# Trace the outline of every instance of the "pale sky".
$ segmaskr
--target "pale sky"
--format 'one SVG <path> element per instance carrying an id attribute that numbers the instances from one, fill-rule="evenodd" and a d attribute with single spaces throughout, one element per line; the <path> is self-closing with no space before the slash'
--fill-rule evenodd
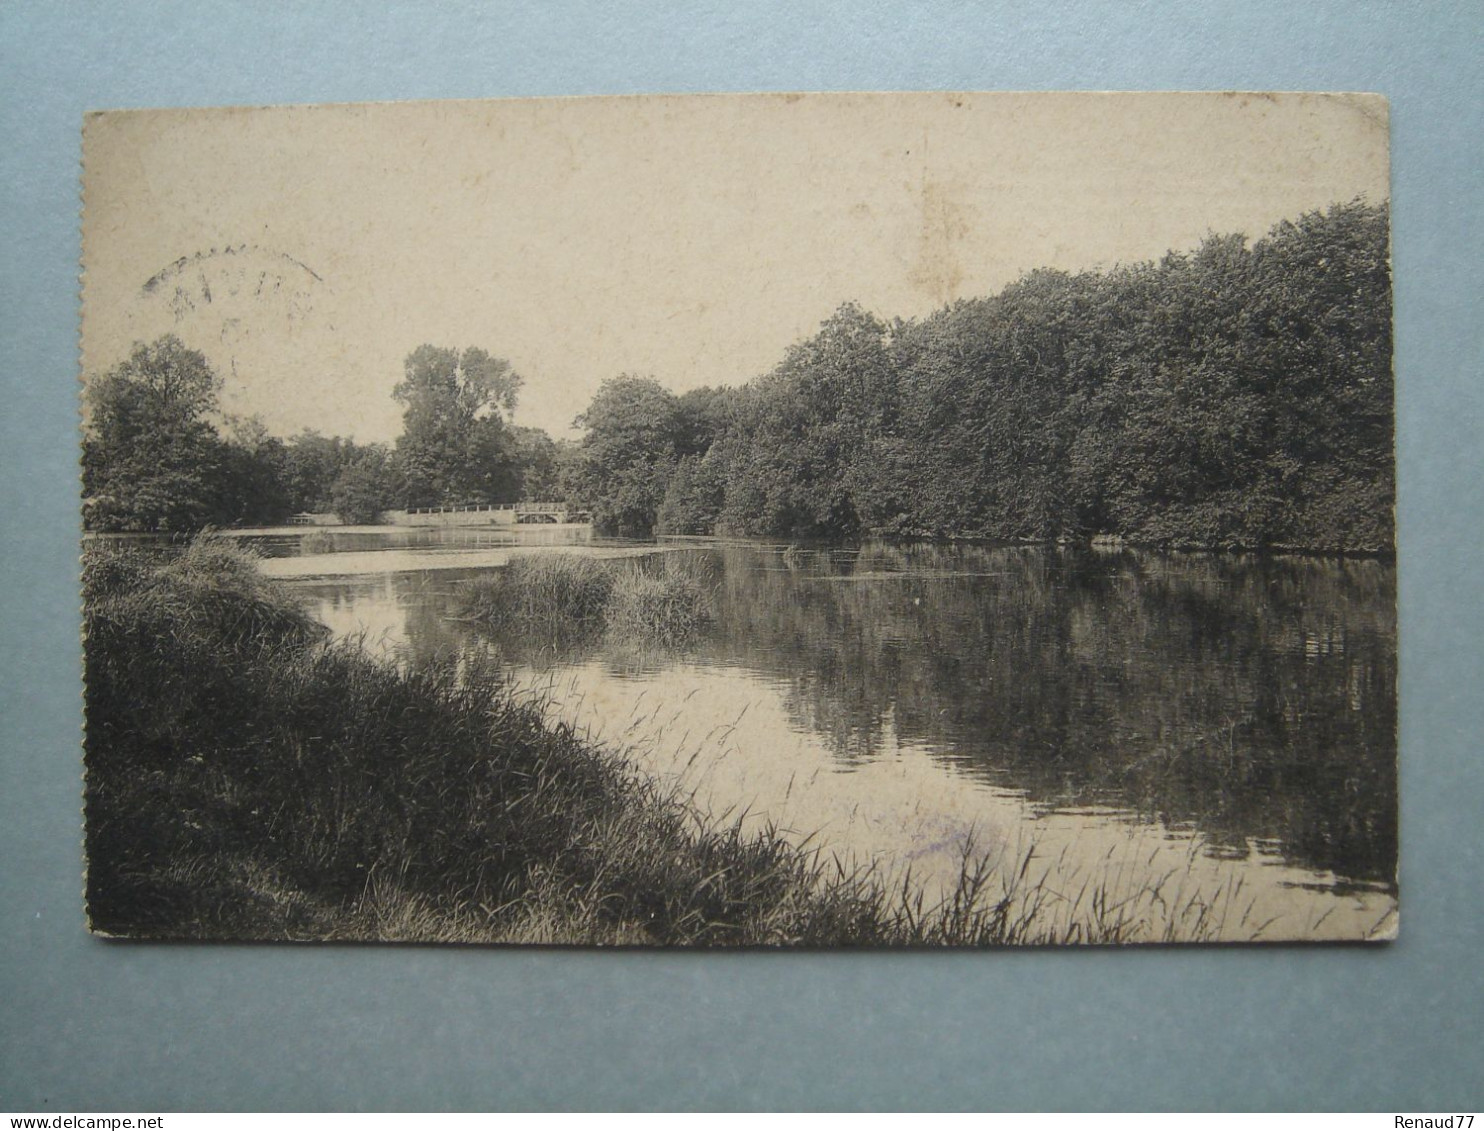
<path id="1" fill-rule="evenodd" d="M 418 345 L 479 346 L 508 359 L 526 380 L 515 420 L 563 436 L 603 379 L 628 371 L 653 376 L 672 389 L 740 383 L 766 371 L 844 301 L 854 300 L 884 318 L 923 316 L 952 299 L 988 295 L 1034 267 L 1100 268 L 1194 247 L 1210 231 L 1262 236 L 1275 221 L 1360 196 L 1388 200 L 1387 111 L 1379 97 L 1332 95 L 975 95 L 660 96 L 112 113 L 89 116 L 84 134 L 84 371 L 101 371 L 127 354 L 132 343 L 172 332 L 210 358 L 225 380 L 224 409 L 259 416 L 280 436 L 308 427 L 365 441 L 392 439 L 400 430 L 400 408 L 390 398 L 405 356 Z"/>

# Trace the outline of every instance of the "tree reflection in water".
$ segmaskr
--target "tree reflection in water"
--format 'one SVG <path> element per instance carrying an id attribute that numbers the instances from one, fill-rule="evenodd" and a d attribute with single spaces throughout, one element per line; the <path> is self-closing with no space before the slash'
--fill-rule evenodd
<path id="1" fill-rule="evenodd" d="M 1301 866 L 1393 891 L 1397 855 L 1395 567 L 1385 561 L 1218 553 L 1163 554 L 1069 548 L 872 544 L 849 550 L 728 545 L 679 550 L 714 592 L 714 621 L 683 650 L 654 651 L 623 640 L 542 638 L 459 622 L 455 573 L 398 576 L 394 586 L 405 657 L 419 663 L 491 643 L 510 667 L 549 673 L 598 660 L 614 680 L 649 678 L 681 663 L 730 671 L 778 688 L 790 725 L 816 736 L 841 768 L 864 766 L 907 746 L 927 751 L 950 772 L 1019 793 L 1039 812 L 1096 807 L 1199 832 L 1209 854 L 1243 857 L 1256 845 Z"/>

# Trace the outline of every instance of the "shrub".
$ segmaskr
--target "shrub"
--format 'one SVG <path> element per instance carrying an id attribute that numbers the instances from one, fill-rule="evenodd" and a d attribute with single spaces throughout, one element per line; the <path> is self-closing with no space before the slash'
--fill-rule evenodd
<path id="1" fill-rule="evenodd" d="M 299 544 L 300 553 L 304 555 L 315 555 L 331 553 L 336 550 L 336 541 L 332 535 L 322 530 L 314 530 L 302 535 Z"/>

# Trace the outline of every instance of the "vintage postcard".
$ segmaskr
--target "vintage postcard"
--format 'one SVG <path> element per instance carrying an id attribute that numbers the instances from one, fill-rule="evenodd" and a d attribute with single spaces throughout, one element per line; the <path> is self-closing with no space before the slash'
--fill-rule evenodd
<path id="1" fill-rule="evenodd" d="M 674 96 L 103 112 L 84 122 L 81 517 L 83 525 L 87 914 L 93 932 L 137 939 L 349 940 L 627 946 L 933 946 L 1387 940 L 1397 933 L 1397 661 L 1387 103 L 1366 94 L 920 94 Z"/>

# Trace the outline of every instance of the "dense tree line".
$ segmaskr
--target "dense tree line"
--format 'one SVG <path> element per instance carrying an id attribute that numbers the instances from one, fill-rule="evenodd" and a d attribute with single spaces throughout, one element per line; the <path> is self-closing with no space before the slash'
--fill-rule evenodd
<path id="1" fill-rule="evenodd" d="M 847 303 L 771 371 L 737 388 L 701 388 L 677 396 L 650 378 L 626 373 L 605 383 L 578 422 L 587 431 L 579 448 L 509 422 L 523 380 L 506 361 L 477 348 L 418 347 L 392 393 L 405 411 L 396 445 L 368 445 L 307 431 L 286 440 L 268 435 L 259 422 L 221 417 L 218 381 L 203 356 L 167 335 L 90 382 L 83 468 L 86 524 L 98 530 L 194 530 L 206 525 L 279 522 L 292 513 L 333 511 L 349 522 L 370 522 L 387 509 L 562 497 L 590 507 L 600 527 L 621 533 L 712 533 L 834 539 L 867 535 L 1044 540 L 1104 533 L 1158 545 L 1384 549 L 1392 546 L 1394 489 L 1388 208 L 1357 201 L 1280 224 L 1254 245 L 1240 235 L 1212 236 L 1193 252 L 1102 272 L 1034 271 L 992 297 L 960 301 L 922 320 L 886 322 Z"/>
<path id="2" fill-rule="evenodd" d="M 961 301 L 921 320 L 884 323 L 852 303 L 844 306 L 770 372 L 735 390 L 702 389 L 676 397 L 653 381 L 628 374 L 605 383 L 582 420 L 587 429 L 572 486 L 600 524 L 615 530 L 837 538 L 866 534 L 1044 540 L 1106 533 L 1154 545 L 1384 549 L 1392 547 L 1394 485 L 1388 208 L 1356 201 L 1279 224 L 1254 245 L 1239 235 L 1211 236 L 1195 251 L 1101 272 L 1034 271 L 992 297 Z"/>
<path id="3" fill-rule="evenodd" d="M 550 498 L 561 490 L 568 451 L 541 431 L 507 423 L 521 380 L 506 362 L 476 348 L 460 351 L 423 345 L 409 355 L 393 395 L 404 405 L 404 431 L 394 445 L 360 443 L 307 430 L 286 440 L 270 435 L 258 419 L 223 416 L 219 403 L 220 381 L 205 357 L 169 334 L 153 343 L 137 345 L 126 360 L 89 382 L 82 464 L 85 526 L 98 531 L 185 532 L 209 526 L 276 524 L 299 512 L 332 512 L 348 523 L 373 523 L 388 509 L 417 506 L 458 505 Z"/>

